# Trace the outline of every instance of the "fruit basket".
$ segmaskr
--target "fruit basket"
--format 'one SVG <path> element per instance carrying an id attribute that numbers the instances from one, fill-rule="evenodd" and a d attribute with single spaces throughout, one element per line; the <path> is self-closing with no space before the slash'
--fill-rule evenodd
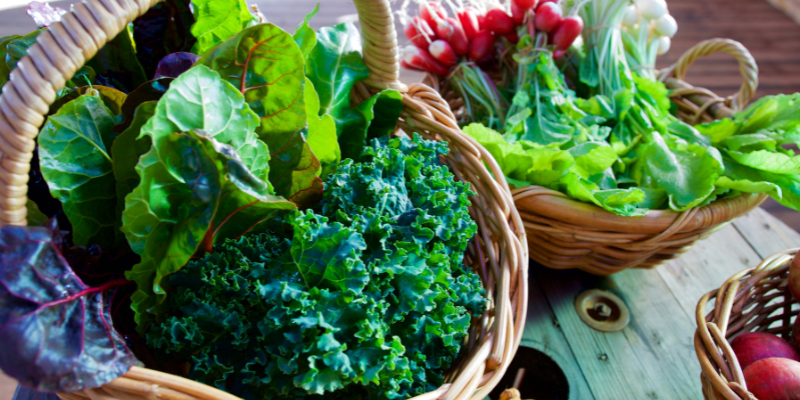
<path id="1" fill-rule="evenodd" d="M 762 332 L 776 335 L 790 343 L 792 342 L 792 332 L 798 309 L 792 309 L 797 302 L 790 292 L 788 283 L 790 267 L 798 249 L 791 249 L 774 254 L 762 261 L 757 267 L 743 271 L 729 278 L 721 287 L 710 292 L 702 297 L 697 305 L 696 316 L 698 326 L 694 339 L 695 348 L 702 370 L 701 376 L 704 399 L 757 399 L 748 389 L 742 367 L 730 341 L 748 332 Z M 788 343 L 786 345 L 796 358 L 797 354 Z M 772 340 L 780 341 L 777 337 Z"/>
<path id="2" fill-rule="evenodd" d="M 514 0 L 509 9 L 478 0 L 468 3 L 482 9 L 454 8 L 470 42 L 469 53 L 459 49 L 458 28 L 449 36 L 443 25 L 458 25 L 456 18 L 447 18 L 448 8 L 421 1 L 419 16 L 410 20 L 406 33 L 412 44 L 404 51 L 406 67 L 426 71 L 425 82 L 440 92 L 466 131 L 491 150 L 511 181 L 515 203 L 525 224 L 532 260 L 553 269 L 579 269 L 602 276 L 633 268 L 652 268 L 685 252 L 695 243 L 758 206 L 767 197 L 767 191 L 742 192 L 742 196 L 713 196 L 701 201 L 628 209 L 607 203 L 601 196 L 627 196 L 636 185 L 651 189 L 662 189 L 628 172 L 639 157 L 633 148 L 646 139 L 613 147 L 619 157 L 610 168 L 621 186 L 604 183 L 598 172 L 576 172 L 577 166 L 554 178 L 547 174 L 582 155 L 579 142 L 566 138 L 570 129 L 621 127 L 628 116 L 617 115 L 617 122 L 581 122 L 598 109 L 589 106 L 597 92 L 612 98 L 619 84 L 604 92 L 602 78 L 595 91 L 582 71 L 592 59 L 619 59 L 618 64 L 606 61 L 591 73 L 616 83 L 612 70 L 617 67 L 630 70 L 634 80 L 641 78 L 663 83 L 669 92 L 658 96 L 669 97 L 668 113 L 688 125 L 708 124 L 741 116 L 758 87 L 758 70 L 754 59 L 740 43 L 725 39 L 709 39 L 689 49 L 673 66 L 657 72 L 654 68 L 656 51 L 666 51 L 677 27 L 661 0 L 628 2 L 612 0 L 596 2 L 567 1 L 562 2 Z M 697 59 L 719 52 L 730 54 L 738 61 L 743 82 L 738 92 L 725 98 L 684 82 L 686 72 Z M 427 52 L 422 48 L 426 22 L 437 29 L 428 30 L 432 40 Z M 470 128 L 477 122 L 496 131 L 499 136 Z M 526 162 L 521 155 L 539 153 L 539 163 L 549 163 L 550 169 L 537 165 L 537 156 Z M 470 13 L 480 14 L 483 19 L 470 29 Z M 496 48 L 488 53 L 481 33 L 487 35 Z M 617 130 L 609 136 L 588 141 L 612 143 Z M 609 27 L 622 25 L 622 40 Z M 728 156 L 718 141 L 713 144 L 720 147 L 720 160 Z M 679 189 L 669 191 L 669 196 L 681 196 Z M 661 133 L 667 137 L 674 132 L 669 127 Z M 534 167 L 523 172 L 524 161 Z M 510 145 L 498 144 L 500 135 Z M 563 70 L 561 79 L 551 70 Z M 538 82 L 537 89 L 520 90 L 533 85 Z M 442 42 L 449 40 L 452 50 Z M 617 47 L 607 45 L 621 41 Z"/>
<path id="3" fill-rule="evenodd" d="M 385 0 L 357 0 L 364 48 L 364 60 L 370 76 L 353 88 L 352 98 L 362 101 L 385 89 L 396 89 L 402 93 L 402 111 L 395 132 L 416 133 L 428 139 L 446 142 L 450 151 L 441 159 L 459 181 L 466 182 L 473 193 L 469 213 L 477 225 L 477 233 L 469 244 L 463 259 L 466 268 L 482 275 L 482 281 L 488 300 L 488 310 L 479 318 L 473 318 L 459 359 L 445 374 L 445 385 L 416 399 L 458 399 L 481 398 L 488 394 L 501 378 L 519 346 L 526 316 L 528 251 L 521 219 L 515 208 L 506 182 L 496 163 L 483 147 L 461 132 L 447 103 L 431 88 L 418 84 L 407 86 L 398 82 L 399 70 L 396 35 L 389 2 Z M 16 236 L 28 222 L 28 173 L 39 130 L 57 94 L 82 65 L 132 22 L 157 4 L 159 0 L 87 0 L 76 5 L 37 37 L 10 75 L 0 97 L 0 223 L 5 239 L 0 240 L 0 246 L 10 246 Z M 175 375 L 135 366 L 118 378 L 101 364 L 88 367 L 95 375 L 77 376 L 65 366 L 60 373 L 78 379 L 76 391 L 59 390 L 62 399 L 104 398 L 108 399 L 233 399 L 237 397 L 218 389 Z M 95 289 L 86 289 L 60 299 L 56 298 L 54 303 L 72 302 Z M 24 384 L 26 371 L 7 370 Z M 101 387 L 80 388 L 84 381 L 101 382 Z M 117 334 L 108 333 L 118 342 L 114 352 L 123 347 Z M 4 262 L 20 262 L 7 253 Z M 54 322 L 54 328 L 65 328 Z M 13 319 L 18 315 L 2 315 Z"/>

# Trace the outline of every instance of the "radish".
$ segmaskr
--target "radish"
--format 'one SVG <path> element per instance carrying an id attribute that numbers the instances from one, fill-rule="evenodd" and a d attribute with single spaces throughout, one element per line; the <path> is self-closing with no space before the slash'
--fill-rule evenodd
<path id="1" fill-rule="evenodd" d="M 426 21 L 419 17 L 414 17 L 405 28 L 404 32 L 407 38 L 416 46 L 423 49 L 427 49 L 430 42 L 436 39 L 436 35 Z"/>
<path id="2" fill-rule="evenodd" d="M 564 18 L 552 34 L 553 42 L 557 49 L 564 50 L 568 49 L 574 41 L 582 32 L 584 25 L 582 18 L 577 15 L 572 15 Z"/>
<path id="3" fill-rule="evenodd" d="M 464 32 L 468 40 L 472 40 L 476 33 L 481 30 L 481 28 L 478 22 L 477 12 L 471 7 L 466 7 L 462 12 L 458 13 L 458 18 Z"/>
<path id="4" fill-rule="evenodd" d="M 523 9 L 517 6 L 516 2 L 511 2 L 511 16 L 513 21 L 516 26 L 522 25 L 524 21 L 526 9 Z"/>
<path id="5" fill-rule="evenodd" d="M 511 33 L 514 29 L 515 25 L 513 20 L 506 12 L 499 8 L 495 8 L 487 12 L 485 19 L 485 24 L 484 28 L 493 32 L 499 35 L 505 35 Z"/>
<path id="6" fill-rule="evenodd" d="M 420 71 L 425 72 L 425 70 L 417 68 L 414 67 L 408 64 L 405 60 L 401 60 L 400 63 L 401 67 L 402 67 L 409 70 Z"/>
<path id="7" fill-rule="evenodd" d="M 561 22 L 563 13 L 561 7 L 555 3 L 546 3 L 539 6 L 536 12 L 535 19 L 536 30 L 548 33 L 556 29 Z"/>
<path id="8" fill-rule="evenodd" d="M 535 8 L 537 1 L 535 0 L 512 0 L 512 6 L 516 5 L 518 7 L 523 10 L 526 10 Z"/>
<path id="9" fill-rule="evenodd" d="M 447 17 L 447 13 L 443 6 L 439 3 L 435 2 L 421 2 L 420 5 L 419 16 L 427 22 L 431 27 L 435 27 L 437 20 L 443 19 Z"/>
<path id="10" fill-rule="evenodd" d="M 513 31 L 509 34 L 505 35 L 505 37 L 509 42 L 513 44 L 517 44 L 518 43 L 520 38 L 516 31 Z"/>
<path id="11" fill-rule="evenodd" d="M 539 0 L 537 5 L 535 8 L 536 11 L 538 11 L 539 7 L 540 7 L 547 3 L 558 3 L 558 0 Z"/>
<path id="12" fill-rule="evenodd" d="M 658 44 L 657 55 L 662 55 L 668 52 L 671 46 L 671 42 L 670 38 L 666 36 L 663 36 L 658 39 Z"/>
<path id="13" fill-rule="evenodd" d="M 556 60 L 564 56 L 567 52 L 567 50 L 555 50 L 557 51 L 553 52 L 553 59 Z"/>
<path id="14" fill-rule="evenodd" d="M 665 0 L 636 0 L 636 5 L 638 9 L 643 17 L 650 20 L 657 19 L 667 13 L 667 5 Z"/>
<path id="15" fill-rule="evenodd" d="M 467 54 L 469 50 L 469 41 L 459 22 L 454 18 L 448 18 L 438 21 L 436 32 L 438 37 L 448 42 L 452 47 L 456 54 L 461 55 Z"/>
<path id="16" fill-rule="evenodd" d="M 665 36 L 671 38 L 676 34 L 678 28 L 677 23 L 673 17 L 669 14 L 665 14 L 655 21 L 653 28 L 655 33 L 661 36 Z"/>
<path id="17" fill-rule="evenodd" d="M 532 10 L 529 10 L 526 16 L 527 20 L 526 25 L 527 23 L 527 32 L 530 37 L 532 40 L 534 39 L 536 34 L 535 21 L 535 15 Z"/>
<path id="18" fill-rule="evenodd" d="M 477 32 L 476 30 L 476 33 L 480 31 L 485 29 L 486 26 L 485 15 L 478 13 L 477 16 L 478 24 L 479 28 Z"/>
<path id="19" fill-rule="evenodd" d="M 632 28 L 640 21 L 641 17 L 637 8 L 635 5 L 629 5 L 626 9 L 624 18 L 623 19 L 623 25 L 627 27 Z"/>
<path id="20" fill-rule="evenodd" d="M 419 69 L 439 75 L 444 76 L 448 74 L 450 70 L 449 68 L 437 60 L 426 50 L 413 46 L 406 46 L 403 50 L 403 60 L 410 66 L 415 69 Z"/>
<path id="21" fill-rule="evenodd" d="M 439 39 L 432 42 L 429 47 L 429 52 L 434 58 L 447 66 L 453 66 L 457 64 L 458 60 L 457 56 L 455 52 L 449 43 L 443 40 Z"/>
<path id="22" fill-rule="evenodd" d="M 489 53 L 493 46 L 495 42 L 495 37 L 490 31 L 486 30 L 482 30 L 476 34 L 472 41 L 469 56 L 473 60 L 480 60 Z"/>

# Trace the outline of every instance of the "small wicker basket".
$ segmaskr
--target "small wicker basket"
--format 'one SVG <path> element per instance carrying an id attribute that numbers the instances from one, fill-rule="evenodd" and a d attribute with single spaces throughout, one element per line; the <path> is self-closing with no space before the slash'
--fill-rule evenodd
<path id="1" fill-rule="evenodd" d="M 694 339 L 695 348 L 702 369 L 701 376 L 704 397 L 708 400 L 757 400 L 747 389 L 742 370 L 728 342 L 741 333 L 755 331 L 766 332 L 779 335 L 790 341 L 794 318 L 800 311 L 792 311 L 792 305 L 797 303 L 789 291 L 787 285 L 788 270 L 799 249 L 791 249 L 774 254 L 763 261 L 755 268 L 743 271 L 730 278 L 718 289 L 712 291 L 702 297 L 697 306 L 696 315 L 698 327 Z M 706 306 L 715 299 L 713 310 L 704 316 Z"/>
<path id="2" fill-rule="evenodd" d="M 490 302 L 489 311 L 473 321 L 463 357 L 445 376 L 447 384 L 416 399 L 483 399 L 501 378 L 518 348 L 526 317 L 528 252 L 523 226 L 500 168 L 484 148 L 461 132 L 448 105 L 437 92 L 423 85 L 406 86 L 398 82 L 399 70 L 396 33 L 388 0 L 354 0 L 360 17 L 364 47 L 364 59 L 371 72 L 371 76 L 352 93 L 358 100 L 387 87 L 402 91 L 404 108 L 399 125 L 405 132 L 417 132 L 425 137 L 448 142 L 450 151 L 445 161 L 459 180 L 468 182 L 477 195 L 472 198 L 471 214 L 479 227 L 478 236 L 471 242 L 464 261 L 481 275 Z M 57 92 L 79 67 L 128 24 L 161 0 L 85 0 L 39 36 L 13 72 L 0 97 L 0 225 L 26 225 L 26 199 L 29 165 L 39 128 Z M 236 397 L 205 385 L 176 376 L 135 366 L 125 375 L 100 388 L 58 395 L 65 399 L 181 399 L 236 399 Z"/>
<path id="3" fill-rule="evenodd" d="M 629 268 L 652 268 L 685 252 L 698 240 L 703 239 L 737 217 L 746 214 L 766 199 L 765 195 L 745 195 L 731 199 L 715 201 L 706 206 L 679 213 L 671 210 L 654 210 L 642 217 L 626 217 L 617 215 L 594 205 L 574 200 L 562 193 L 539 186 L 531 186 L 513 190 L 514 200 L 525 225 L 532 259 L 545 266 L 556 269 L 580 269 L 596 275 L 608 275 Z M 733 116 L 734 112 L 743 109 L 755 93 L 758 83 L 756 63 L 748 51 L 740 43 L 725 39 L 712 39 L 698 44 L 683 55 L 674 66 L 659 72 L 659 77 L 671 91 L 670 98 L 679 107 L 678 117 L 691 124 L 700 123 Z M 739 62 L 743 83 L 738 93 L 727 98 L 722 98 L 705 89 L 693 87 L 683 81 L 688 67 L 697 59 L 717 52 L 732 54 Z M 446 79 L 427 74 L 424 82 L 436 88 L 449 103 L 461 122 L 464 111 L 464 101 Z"/>

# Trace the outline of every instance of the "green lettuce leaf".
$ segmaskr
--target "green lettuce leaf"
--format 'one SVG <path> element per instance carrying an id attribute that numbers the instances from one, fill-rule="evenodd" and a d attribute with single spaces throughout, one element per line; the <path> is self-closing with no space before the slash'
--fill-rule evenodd
<path id="1" fill-rule="evenodd" d="M 743 134 L 730 137 L 725 139 L 724 143 L 727 148 L 733 151 L 742 152 L 750 152 L 756 150 L 770 150 L 775 151 L 777 142 L 776 140 L 764 134 Z"/>
<path id="2" fill-rule="evenodd" d="M 511 144 L 506 141 L 501 134 L 479 123 L 473 123 L 463 128 L 463 132 L 475 140 L 485 148 L 494 158 L 505 175 L 511 178 L 520 181 L 526 181 L 528 172 L 533 166 L 534 159 L 525 151 L 520 143 Z"/>
<path id="3" fill-rule="evenodd" d="M 639 158 L 631 167 L 631 176 L 644 187 L 665 189 L 669 197 L 670 208 L 676 211 L 683 211 L 701 203 L 714 192 L 714 183 L 723 172 L 721 158 L 715 148 L 708 148 L 695 144 L 677 144 L 669 147 L 662 136 L 655 132 L 649 136 L 648 142 L 641 144 L 637 152 Z"/>
<path id="4" fill-rule="evenodd" d="M 192 49 L 193 53 L 201 56 L 215 46 L 229 39 L 256 20 L 251 14 L 245 0 L 191 0 L 194 7 L 194 16 L 196 21 L 190 28 L 191 33 L 197 40 Z"/>
<path id="5" fill-rule="evenodd" d="M 140 158 L 136 170 L 142 181 L 126 198 L 122 229 L 134 251 L 142 256 L 142 261 L 125 275 L 138 283 L 138 288 L 132 298 L 139 329 L 146 329 L 167 294 L 159 283 L 163 277 L 178 270 L 199 250 L 210 250 L 215 240 L 237 237 L 247 232 L 263 230 L 268 219 L 278 214 L 280 210 L 294 209 L 295 205 L 275 195 L 267 179 L 269 172 L 269 149 L 255 136 L 258 118 L 235 87 L 221 79 L 217 73 L 199 65 L 186 72 L 173 82 L 156 107 L 155 113 L 142 127 L 140 137 L 150 136 L 152 148 Z"/>
<path id="6" fill-rule="evenodd" d="M 709 137 L 712 143 L 716 144 L 738 133 L 741 127 L 740 123 L 729 118 L 724 118 L 710 123 L 706 123 L 695 126 L 698 131 L 704 135 Z"/>
<path id="7" fill-rule="evenodd" d="M 525 175 L 525 180 L 535 185 L 548 186 L 557 181 L 573 169 L 576 165 L 576 158 L 568 151 L 549 148 L 534 148 L 526 150 L 526 154 L 532 161 L 532 165 Z"/>
<path id="8" fill-rule="evenodd" d="M 98 96 L 83 95 L 65 104 L 58 112 L 47 120 L 38 137 L 40 166 L 43 176 L 47 182 L 53 196 L 63 204 L 63 208 L 73 227 L 73 240 L 76 245 L 85 246 L 96 244 L 105 249 L 113 249 L 115 237 L 119 234 L 115 228 L 116 212 L 116 198 L 112 159 L 110 149 L 116 135 L 112 129 L 115 123 L 115 117 Z"/>
<path id="9" fill-rule="evenodd" d="M 568 150 L 574 159 L 574 167 L 570 170 L 582 177 L 587 179 L 593 175 L 599 174 L 612 166 L 617 161 L 618 157 L 615 151 L 606 142 L 587 142 L 574 147 Z"/>
<path id="10" fill-rule="evenodd" d="M 594 204 L 618 215 L 629 216 L 642 216 L 646 214 L 648 210 L 638 207 L 638 204 L 645 201 L 645 193 L 641 190 L 637 188 L 621 189 L 610 189 L 602 190 L 594 183 L 573 173 L 568 173 L 559 180 L 559 184 L 564 192 L 575 199 Z"/>
<path id="11" fill-rule="evenodd" d="M 760 150 L 752 151 L 748 153 L 744 153 L 736 151 L 729 150 L 725 152 L 733 159 L 742 164 L 756 169 L 779 174 L 796 174 L 800 173 L 800 156 L 791 157 L 785 154 L 766 150 Z"/>

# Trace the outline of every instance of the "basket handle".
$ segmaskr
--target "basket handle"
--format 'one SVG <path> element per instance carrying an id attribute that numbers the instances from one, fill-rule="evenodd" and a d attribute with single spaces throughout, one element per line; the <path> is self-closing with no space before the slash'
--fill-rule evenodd
<path id="1" fill-rule="evenodd" d="M 684 80 L 688 68 L 698 59 L 719 52 L 723 52 L 732 55 L 739 63 L 740 70 L 743 80 L 742 85 L 737 93 L 725 99 L 724 103 L 736 111 L 744 109 L 754 95 L 758 86 L 758 67 L 750 52 L 739 42 L 728 39 L 715 38 L 703 41 L 697 44 L 684 53 L 676 63 L 662 72 L 662 77 L 673 76 L 680 80 Z"/>
<path id="2" fill-rule="evenodd" d="M 85 0 L 74 5 L 73 10 L 62 17 L 62 21 L 53 24 L 38 36 L 36 42 L 28 50 L 28 54 L 20 60 L 0 94 L 0 225 L 26 225 L 27 181 L 36 137 L 49 107 L 56 99 L 56 94 L 83 64 L 94 56 L 100 48 L 122 31 L 124 27 L 161 0 Z M 365 63 L 371 72 L 365 84 L 373 91 L 391 88 L 406 92 L 408 88 L 399 82 L 399 58 L 393 17 L 388 0 L 354 0 L 361 24 Z"/>

